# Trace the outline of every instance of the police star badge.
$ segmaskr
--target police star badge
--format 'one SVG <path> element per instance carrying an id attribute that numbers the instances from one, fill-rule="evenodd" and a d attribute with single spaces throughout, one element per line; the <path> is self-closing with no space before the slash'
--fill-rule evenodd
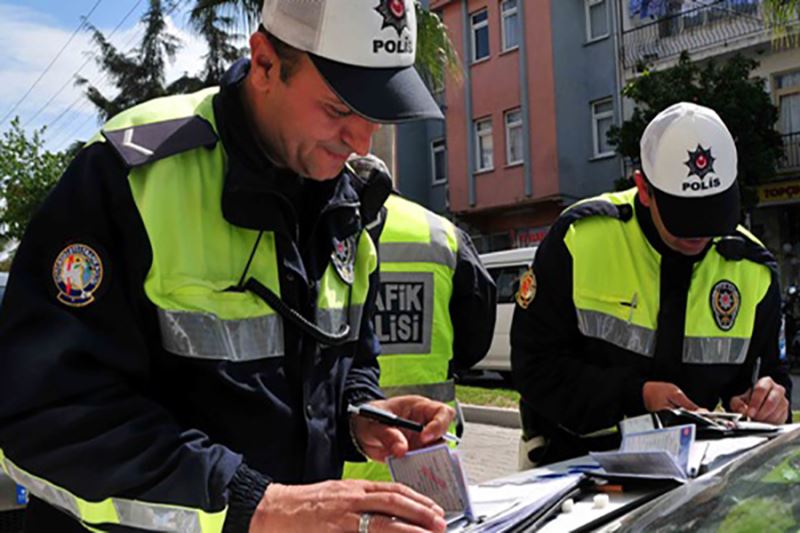
<path id="1" fill-rule="evenodd" d="M 354 267 L 356 251 L 356 236 L 351 236 L 341 241 L 335 237 L 333 239 L 333 250 L 331 254 L 331 260 L 338 275 L 347 285 L 352 285 L 354 281 Z"/>
<path id="2" fill-rule="evenodd" d="M 536 295 L 537 285 L 536 278 L 531 267 L 523 275 L 520 280 L 518 290 L 516 294 L 516 303 L 523 309 L 527 309 L 530 303 L 532 302 Z"/>
<path id="3" fill-rule="evenodd" d="M 723 280 L 715 284 L 711 291 L 710 298 L 710 302 L 715 321 L 720 330 L 727 331 L 731 330 L 734 325 L 740 307 L 741 299 L 739 290 L 731 281 Z"/>
<path id="4" fill-rule="evenodd" d="M 406 14 L 406 5 L 404 0 L 380 0 L 379 5 L 374 9 L 383 16 L 383 23 L 381 29 L 391 26 L 397 31 L 398 36 L 401 36 L 403 31 L 408 25 Z"/>
<path id="5" fill-rule="evenodd" d="M 98 253 L 90 246 L 80 243 L 73 243 L 63 249 L 57 256 L 52 268 L 52 276 L 58 291 L 57 300 L 71 307 L 83 307 L 91 303 L 95 300 L 94 294 L 100 286 L 103 279 L 103 264 Z"/>
<path id="6" fill-rule="evenodd" d="M 688 167 L 689 171 L 687 177 L 695 175 L 702 179 L 709 173 L 714 172 L 714 163 L 716 159 L 711 152 L 711 147 L 705 149 L 698 143 L 696 151 L 687 151 L 689 159 L 683 163 Z"/>

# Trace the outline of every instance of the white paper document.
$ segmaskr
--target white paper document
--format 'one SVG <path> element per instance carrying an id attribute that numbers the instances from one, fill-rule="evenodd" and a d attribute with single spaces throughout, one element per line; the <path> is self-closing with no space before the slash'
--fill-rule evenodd
<path id="1" fill-rule="evenodd" d="M 626 433 L 623 437 L 620 450 L 610 452 L 591 452 L 590 456 L 601 465 L 607 474 L 652 479 L 672 479 L 683 482 L 696 472 L 697 465 L 690 465 L 690 457 L 695 439 L 695 425 L 685 425 L 634 433 Z"/>
<path id="2" fill-rule="evenodd" d="M 644 432 L 660 428 L 655 425 L 654 416 L 650 413 L 647 414 L 623 419 L 619 423 L 620 432 L 624 436 L 628 434 Z"/>
<path id="3" fill-rule="evenodd" d="M 408 486 L 420 493 L 432 499 L 443 508 L 446 514 L 446 519 L 451 520 L 462 516 L 469 520 L 473 518 L 466 478 L 457 452 L 445 444 L 434 446 L 409 452 L 402 458 L 389 457 L 388 463 L 393 480 Z"/>
<path id="4" fill-rule="evenodd" d="M 501 533 L 511 529 L 527 518 L 552 506 L 568 493 L 577 488 L 583 477 L 581 474 L 566 474 L 553 477 L 533 477 L 524 482 L 510 480 L 506 485 L 500 481 L 470 487 L 470 495 L 473 507 L 474 519 L 472 523 L 463 522 L 448 528 L 448 532 L 479 533 Z"/>

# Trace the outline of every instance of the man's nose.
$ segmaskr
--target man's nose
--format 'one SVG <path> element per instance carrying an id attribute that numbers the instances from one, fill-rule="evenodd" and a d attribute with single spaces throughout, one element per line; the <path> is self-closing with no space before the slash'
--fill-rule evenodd
<path id="1" fill-rule="evenodd" d="M 355 153 L 362 156 L 368 154 L 370 149 L 372 135 L 378 129 L 380 125 L 357 115 L 350 116 L 343 128 L 341 136 L 343 142 Z"/>

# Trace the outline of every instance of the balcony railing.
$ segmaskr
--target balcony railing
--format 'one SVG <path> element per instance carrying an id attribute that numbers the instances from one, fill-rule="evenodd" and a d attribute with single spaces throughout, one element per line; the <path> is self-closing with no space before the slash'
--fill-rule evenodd
<path id="1" fill-rule="evenodd" d="M 777 167 L 779 171 L 787 171 L 800 169 L 800 132 L 795 132 L 782 135 L 784 153 L 782 158 L 778 160 Z"/>
<path id="2" fill-rule="evenodd" d="M 639 62 L 648 63 L 675 57 L 685 50 L 692 51 L 716 45 L 726 45 L 732 40 L 766 31 L 766 26 L 764 20 L 761 0 L 719 0 L 711 4 L 668 15 L 650 23 L 625 31 L 623 37 L 622 60 L 625 68 L 634 68 Z"/>

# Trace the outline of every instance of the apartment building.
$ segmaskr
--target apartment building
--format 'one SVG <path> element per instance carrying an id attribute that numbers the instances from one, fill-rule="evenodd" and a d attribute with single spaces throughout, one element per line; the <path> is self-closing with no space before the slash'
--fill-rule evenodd
<path id="1" fill-rule="evenodd" d="M 620 120 L 620 105 L 616 48 L 615 3 L 611 0 L 432 0 L 430 6 L 445 22 L 465 67 L 462 81 L 448 80 L 440 95 L 446 120 L 445 124 L 422 123 L 397 127 L 397 185 L 403 193 L 439 212 L 447 211 L 458 223 L 468 229 L 481 251 L 526 246 L 539 242 L 561 210 L 574 201 L 610 189 L 623 170 L 619 160 L 605 138 L 609 127 Z"/>

